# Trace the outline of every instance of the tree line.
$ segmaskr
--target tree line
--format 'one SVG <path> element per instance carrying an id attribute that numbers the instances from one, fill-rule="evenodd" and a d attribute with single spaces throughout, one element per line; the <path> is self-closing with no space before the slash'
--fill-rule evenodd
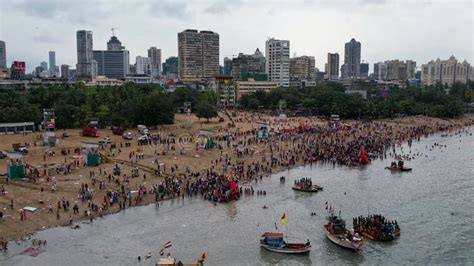
<path id="1" fill-rule="evenodd" d="M 192 111 L 200 110 L 197 117 L 204 118 L 211 118 L 217 116 L 217 110 L 215 106 L 216 98 L 213 92 L 203 92 L 189 88 L 178 88 L 173 93 L 164 92 L 160 86 L 155 84 L 140 85 L 129 83 L 120 86 L 106 87 L 86 86 L 79 84 L 59 85 L 38 88 L 27 91 L 11 90 L 0 90 L 0 123 L 31 121 L 39 123 L 43 120 L 43 108 L 54 108 L 56 117 L 56 128 L 76 128 L 88 123 L 91 118 L 98 118 L 100 127 L 112 126 L 133 127 L 139 124 L 153 126 L 173 123 L 175 112 L 186 102 L 191 102 Z"/>
<path id="2" fill-rule="evenodd" d="M 337 83 L 329 83 L 315 87 L 300 89 L 290 88 L 286 89 L 277 88 L 268 92 L 260 91 L 242 96 L 239 104 L 246 108 L 255 110 L 260 109 L 273 109 L 278 108 L 283 100 L 287 108 L 297 110 L 297 109 L 310 110 L 312 114 L 326 116 L 337 114 L 344 118 L 379 118 L 394 117 L 398 115 L 426 115 L 436 117 L 454 117 L 463 114 L 463 103 L 469 103 L 474 101 L 474 81 L 466 84 L 455 84 L 450 88 L 439 84 L 435 86 L 423 88 L 416 88 L 412 87 L 402 88 L 394 87 L 382 93 L 375 90 L 367 90 L 367 100 L 359 94 L 346 94 L 342 85 Z"/>
<path id="3" fill-rule="evenodd" d="M 38 123 L 42 121 L 42 112 L 44 108 L 54 108 L 56 116 L 56 127 L 61 128 L 76 128 L 88 123 L 91 118 L 98 118 L 101 127 L 111 126 L 134 127 L 138 124 L 153 126 L 173 123 L 175 113 L 183 107 L 186 103 L 190 103 L 192 111 L 200 118 L 208 119 L 217 116 L 217 95 L 211 91 L 202 91 L 190 88 L 178 88 L 172 92 L 166 92 L 158 85 L 154 84 L 140 85 L 126 82 L 123 86 L 105 87 L 91 87 L 78 84 L 58 85 L 29 90 L 0 90 L 0 123 L 32 121 Z M 313 115 L 326 115 L 337 114 L 344 118 L 378 118 L 393 117 L 399 114 L 410 115 L 426 115 L 436 117 L 453 117 L 463 114 L 463 103 L 474 102 L 474 81 L 466 84 L 454 84 L 450 89 L 440 84 L 422 89 L 409 87 L 403 89 L 395 87 L 387 91 L 387 95 L 380 95 L 378 91 L 367 90 L 367 99 L 363 99 L 360 95 L 344 93 L 344 87 L 337 83 L 329 83 L 315 87 L 302 89 L 290 88 L 276 88 L 267 93 L 262 91 L 242 96 L 238 104 L 247 110 L 276 109 L 280 107 L 283 100 L 287 109 L 310 111 Z"/>

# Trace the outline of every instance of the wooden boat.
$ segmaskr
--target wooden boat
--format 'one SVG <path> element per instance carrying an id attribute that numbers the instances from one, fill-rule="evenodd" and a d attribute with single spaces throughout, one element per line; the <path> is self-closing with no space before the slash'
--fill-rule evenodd
<path id="1" fill-rule="evenodd" d="M 261 236 L 260 245 L 261 247 L 269 251 L 284 254 L 307 254 L 311 251 L 311 246 L 309 241 L 306 243 L 286 243 L 283 239 L 283 233 L 277 232 L 266 232 Z"/>
<path id="2" fill-rule="evenodd" d="M 293 190 L 307 192 L 317 192 L 324 189 L 323 188 L 323 187 L 316 185 L 307 186 L 303 186 L 297 185 L 295 184 L 292 188 Z"/>
<path id="3" fill-rule="evenodd" d="M 362 238 L 357 237 L 357 235 L 350 237 L 351 233 L 346 229 L 345 225 L 345 221 L 341 219 L 336 216 L 332 216 L 328 218 L 329 222 L 324 227 L 328 239 L 335 244 L 342 247 L 356 251 L 360 251 L 364 243 Z"/>
<path id="4" fill-rule="evenodd" d="M 388 166 L 384 168 L 392 171 L 396 171 L 405 172 L 412 171 L 412 168 L 409 168 L 405 167 L 401 168 L 397 166 L 397 167 Z"/>

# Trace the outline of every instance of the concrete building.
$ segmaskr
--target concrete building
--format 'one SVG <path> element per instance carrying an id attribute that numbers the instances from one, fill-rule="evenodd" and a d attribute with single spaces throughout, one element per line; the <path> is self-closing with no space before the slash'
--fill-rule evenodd
<path id="1" fill-rule="evenodd" d="M 5 42 L 0 40 L 0 69 L 8 68 L 7 67 L 7 63 L 6 48 L 6 44 Z"/>
<path id="2" fill-rule="evenodd" d="M 379 62 L 374 64 L 374 79 L 377 80 L 387 80 L 387 65 L 383 62 Z"/>
<path id="3" fill-rule="evenodd" d="M 69 65 L 64 64 L 62 65 L 61 66 L 61 78 L 65 79 L 69 79 L 70 75 L 69 74 Z"/>
<path id="4" fill-rule="evenodd" d="M 247 81 L 237 81 L 236 84 L 236 102 L 239 101 L 242 96 L 247 94 L 254 93 L 258 91 L 263 91 L 268 92 L 273 89 L 278 87 L 279 86 L 279 82 L 269 81 L 261 81 L 249 80 Z"/>
<path id="5" fill-rule="evenodd" d="M 233 76 L 235 80 L 247 80 L 251 76 L 257 74 L 265 74 L 265 58 L 258 48 L 257 48 L 254 54 L 247 54 L 239 53 L 237 57 L 232 59 L 231 68 L 231 76 Z"/>
<path id="6" fill-rule="evenodd" d="M 165 61 L 163 64 L 163 73 L 166 77 L 168 79 L 178 79 L 178 57 L 172 56 L 165 60 Z"/>
<path id="7" fill-rule="evenodd" d="M 125 48 L 119 40 L 114 34 L 107 43 L 107 51 L 120 51 L 125 49 Z"/>
<path id="8" fill-rule="evenodd" d="M 94 79 L 86 83 L 85 82 L 85 86 L 119 86 L 123 84 L 125 82 L 122 80 L 108 78 L 104 76 L 100 75 L 99 75 Z"/>
<path id="9" fill-rule="evenodd" d="M 138 84 L 149 84 L 153 83 L 153 79 L 151 76 L 145 75 L 129 75 L 131 76 L 127 76 L 125 80 L 126 82 L 130 82 Z"/>
<path id="10" fill-rule="evenodd" d="M 416 68 L 416 62 L 411 60 L 407 60 L 406 62 L 402 61 L 395 59 L 397 60 L 388 60 L 384 62 L 379 62 L 374 64 L 374 79 L 380 81 L 401 81 L 403 82 L 407 80 L 416 78 L 415 74 Z"/>
<path id="11" fill-rule="evenodd" d="M 40 63 L 40 67 L 44 70 L 48 70 L 48 63 L 44 61 Z"/>
<path id="12" fill-rule="evenodd" d="M 196 80 L 207 79 L 219 75 L 219 35 L 211 31 L 201 31 L 199 32 L 196 30 L 189 29 L 182 32 L 178 33 L 178 75 L 181 80 Z"/>
<path id="13" fill-rule="evenodd" d="M 328 53 L 327 62 L 326 66 L 325 71 L 326 72 L 325 79 L 330 80 L 338 80 L 339 78 L 339 67 L 340 69 L 339 60 L 339 54 L 337 53 Z"/>
<path id="14" fill-rule="evenodd" d="M 232 71 L 232 60 L 230 58 L 226 57 L 224 57 L 224 62 L 223 73 L 221 74 L 228 76 L 230 76 Z"/>
<path id="15" fill-rule="evenodd" d="M 315 62 L 315 58 L 312 56 L 301 56 L 299 57 L 291 58 L 290 61 L 290 82 L 293 81 L 314 81 L 315 79 L 314 74 Z"/>
<path id="16" fill-rule="evenodd" d="M 344 64 L 341 68 L 341 76 L 343 80 L 356 79 L 360 78 L 360 74 L 361 52 L 361 43 L 352 38 L 349 42 L 345 44 Z"/>
<path id="17" fill-rule="evenodd" d="M 76 67 L 77 73 L 77 78 L 83 80 L 91 80 L 95 78 L 97 71 L 97 62 L 93 58 L 93 46 L 92 31 L 80 30 L 76 32 L 77 44 L 77 63 Z"/>
<path id="18" fill-rule="evenodd" d="M 202 36 L 202 46 L 203 74 L 203 78 L 207 79 L 219 75 L 220 71 L 219 70 L 219 35 L 211 31 L 201 31 L 200 33 Z"/>
<path id="19" fill-rule="evenodd" d="M 290 42 L 287 40 L 279 40 L 272 38 L 266 41 L 266 60 L 265 71 L 267 74 L 270 81 L 278 82 L 282 87 L 290 87 Z"/>
<path id="20" fill-rule="evenodd" d="M 124 49 L 125 48 L 120 41 L 116 36 L 111 36 L 110 40 L 107 43 L 107 50 L 93 50 L 93 58 L 97 64 L 97 75 L 105 76 L 110 79 L 119 79 L 124 80 L 126 76 L 130 74 L 129 59 L 129 51 Z"/>
<path id="21" fill-rule="evenodd" d="M 136 57 L 135 70 L 135 74 L 139 75 L 143 75 L 152 76 L 152 62 L 151 58 L 147 57 L 138 56 Z"/>
<path id="22" fill-rule="evenodd" d="M 369 64 L 364 62 L 360 64 L 360 79 L 366 79 L 368 78 L 369 68 Z"/>
<path id="23" fill-rule="evenodd" d="M 407 72 L 406 70 L 407 79 L 415 79 L 416 77 L 416 62 L 412 60 L 406 60 L 406 64 Z"/>
<path id="24" fill-rule="evenodd" d="M 151 59 L 152 75 L 154 77 L 158 79 L 162 72 L 161 66 L 162 67 L 161 49 L 159 49 L 156 47 L 150 47 L 148 50 L 148 57 Z"/>
<path id="25" fill-rule="evenodd" d="M 117 50 L 94 50 L 93 53 L 93 57 L 97 64 L 97 75 L 105 76 L 105 77 L 113 79 L 124 79 L 130 73 L 129 68 L 129 51 L 125 50 L 115 51 Z"/>
<path id="26" fill-rule="evenodd" d="M 431 61 L 426 64 L 422 64 L 421 78 L 423 86 L 430 86 L 434 85 L 439 82 L 444 85 L 451 86 L 457 82 L 466 84 L 469 80 L 473 80 L 473 73 L 472 75 L 473 68 L 467 61 L 459 62 L 453 55 L 447 60 L 442 60 L 438 59 L 435 61 Z"/>
<path id="27" fill-rule="evenodd" d="M 49 65 L 50 77 L 55 77 L 57 76 L 56 69 L 56 62 L 55 51 L 49 51 Z"/>
<path id="28" fill-rule="evenodd" d="M 209 84 L 209 88 L 215 92 L 218 97 L 217 105 L 227 107 L 236 105 L 236 87 L 233 80 L 232 76 L 217 76 L 213 78 Z"/>

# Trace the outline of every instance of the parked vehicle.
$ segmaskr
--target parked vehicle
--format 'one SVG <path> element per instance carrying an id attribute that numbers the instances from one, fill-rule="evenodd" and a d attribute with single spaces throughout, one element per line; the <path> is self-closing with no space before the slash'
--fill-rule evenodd
<path id="1" fill-rule="evenodd" d="M 88 124 L 90 125 L 85 125 L 80 128 L 82 129 L 81 134 L 82 136 L 99 137 L 99 132 L 96 126 L 92 125 Z"/>
<path id="2" fill-rule="evenodd" d="M 138 125 L 137 127 L 137 131 L 138 130 L 140 134 L 144 134 L 148 133 L 149 130 L 148 129 L 145 125 Z"/>
<path id="3" fill-rule="evenodd" d="M 125 132 L 127 133 L 123 133 L 122 138 L 128 140 L 133 140 L 133 134 L 130 132 Z"/>
<path id="4" fill-rule="evenodd" d="M 11 145 L 13 146 L 12 147 L 14 151 L 19 152 L 25 154 L 29 153 L 28 152 L 28 148 L 25 144 L 19 143 L 15 143 Z"/>
<path id="5" fill-rule="evenodd" d="M 116 126 L 112 127 L 112 131 L 114 135 L 122 135 L 124 133 L 126 129 L 121 127 L 114 127 Z"/>

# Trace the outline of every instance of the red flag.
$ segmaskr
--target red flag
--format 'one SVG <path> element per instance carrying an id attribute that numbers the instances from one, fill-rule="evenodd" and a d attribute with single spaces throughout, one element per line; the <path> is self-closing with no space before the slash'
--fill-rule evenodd
<path id="1" fill-rule="evenodd" d="M 203 253 L 200 258 L 201 261 L 204 261 L 206 257 L 206 253 Z"/>

